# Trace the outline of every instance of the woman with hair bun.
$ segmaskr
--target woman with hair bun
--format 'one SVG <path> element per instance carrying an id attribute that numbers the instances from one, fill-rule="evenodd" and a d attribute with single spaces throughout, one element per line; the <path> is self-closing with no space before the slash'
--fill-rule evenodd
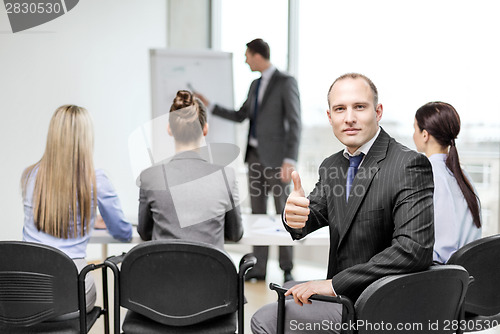
<path id="1" fill-rule="evenodd" d="M 182 90 L 177 92 L 169 113 L 168 133 L 174 137 L 176 155 L 143 171 L 140 176 L 140 185 L 138 231 L 143 240 L 176 239 L 207 243 L 224 250 L 224 240 L 237 241 L 242 238 L 243 232 L 238 195 L 238 189 L 235 174 L 232 168 L 210 163 L 210 155 L 206 146 L 202 146 L 203 137 L 208 134 L 207 111 L 202 102 L 189 91 Z"/>
<path id="2" fill-rule="evenodd" d="M 45 151 L 40 161 L 27 168 L 23 174 L 21 182 L 25 217 L 24 221 L 23 236 L 24 241 L 41 243 L 57 248 L 72 258 L 79 271 L 86 265 L 86 248 L 97 216 L 96 211 L 97 206 L 108 230 L 113 237 L 126 243 L 132 236 L 132 225 L 125 220 L 118 197 L 109 180 L 102 170 L 94 169 L 93 158 L 94 135 L 91 117 L 85 108 L 73 105 L 63 105 L 56 110 L 50 122 Z M 86 307 L 88 313 L 93 307 L 96 300 L 96 292 L 92 275 L 87 274 L 86 279 Z M 79 316 L 77 312 L 60 317 L 61 319 Z"/>
<path id="3" fill-rule="evenodd" d="M 425 153 L 431 163 L 434 176 L 434 216 L 435 234 L 434 261 L 440 263 L 446 263 L 452 254 L 464 245 L 481 237 L 481 226 L 480 203 L 471 181 L 461 167 L 455 141 L 460 131 L 460 117 L 452 105 L 442 102 L 430 102 L 419 108 L 415 115 L 413 139 L 418 151 Z"/>

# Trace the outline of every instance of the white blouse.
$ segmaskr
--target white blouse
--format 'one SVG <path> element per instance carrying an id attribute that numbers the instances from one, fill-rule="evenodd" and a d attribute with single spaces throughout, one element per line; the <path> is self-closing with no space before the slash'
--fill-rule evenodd
<path id="1" fill-rule="evenodd" d="M 453 253 L 463 246 L 481 237 L 481 228 L 477 228 L 473 222 L 473 218 L 466 201 L 455 178 L 446 166 L 445 162 L 447 154 L 434 154 L 428 158 L 431 161 L 434 178 L 434 214 L 435 236 L 435 243 L 433 255 L 433 260 L 442 263 L 446 263 Z M 464 172 L 468 180 L 472 183 L 469 176 Z"/>

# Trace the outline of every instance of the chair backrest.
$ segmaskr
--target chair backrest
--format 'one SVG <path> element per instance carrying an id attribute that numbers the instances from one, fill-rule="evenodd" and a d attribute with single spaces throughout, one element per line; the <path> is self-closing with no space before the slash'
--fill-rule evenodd
<path id="1" fill-rule="evenodd" d="M 78 311 L 78 271 L 73 261 L 67 255 L 55 248 L 40 244 L 16 241 L 0 241 L 0 324 L 12 326 L 30 326 L 66 313 Z"/>
<path id="2" fill-rule="evenodd" d="M 238 275 L 231 259 L 227 254 L 211 245 L 174 240 L 161 240 L 141 244 L 135 247 L 127 253 L 123 260 L 120 272 L 120 304 L 126 308 L 139 313 L 165 325 L 180 326 L 192 325 L 217 316 L 236 312 L 238 305 Z"/>
<path id="3" fill-rule="evenodd" d="M 406 333 L 443 333 L 452 332 L 452 321 L 459 319 L 461 308 L 468 285 L 469 275 L 465 269 L 459 266 L 432 266 L 427 271 L 385 277 L 374 282 L 364 291 L 355 303 L 358 331 L 360 333 L 385 333 L 389 332 Z"/>
<path id="4" fill-rule="evenodd" d="M 456 264 L 464 267 L 474 279 L 467 292 L 464 308 L 466 312 L 472 313 L 477 315 L 490 316 L 500 313 L 500 290 L 498 286 L 500 279 L 500 234 L 495 236 L 487 237 L 476 240 L 466 245 L 453 254 L 447 264 Z"/>

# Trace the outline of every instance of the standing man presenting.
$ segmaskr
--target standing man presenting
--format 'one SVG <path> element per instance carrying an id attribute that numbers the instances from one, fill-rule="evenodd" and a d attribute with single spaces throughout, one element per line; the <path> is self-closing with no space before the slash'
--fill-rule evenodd
<path id="1" fill-rule="evenodd" d="M 345 145 L 345 149 L 325 159 L 319 168 L 319 180 L 307 199 L 300 183 L 298 172 L 293 173 L 294 189 L 288 198 L 284 212 L 285 226 L 294 239 L 299 239 L 322 227 L 328 227 L 330 234 L 330 247 L 327 279 L 307 282 L 293 286 L 286 292 L 294 298 L 286 301 L 285 333 L 294 333 L 293 329 L 302 323 L 321 324 L 323 320 L 335 324 L 341 322 L 342 305 L 307 301 L 314 294 L 334 296 L 338 294 L 347 296 L 354 302 L 368 285 L 384 276 L 424 270 L 432 264 L 434 237 L 433 210 L 433 176 L 430 162 L 426 157 L 401 145 L 388 135 L 378 124 L 382 116 L 383 108 L 378 102 L 377 89 L 371 80 L 361 74 L 349 73 L 335 80 L 328 93 L 328 119 L 336 137 Z M 251 324 L 253 334 L 276 333 L 277 302 L 263 307 L 254 314 Z M 308 333 L 331 333 L 333 330 L 308 331 Z"/>
<path id="2" fill-rule="evenodd" d="M 260 38 L 247 43 L 246 62 L 252 71 L 261 72 L 262 76 L 252 82 L 248 94 L 247 99 L 239 110 L 230 110 L 216 104 L 211 106 L 209 101 L 201 95 L 197 95 L 213 112 L 213 114 L 237 122 L 241 122 L 248 118 L 250 122 L 247 147 L 245 157 L 248 167 L 249 192 L 253 214 L 267 214 L 267 196 L 273 194 L 277 214 L 282 212 L 289 192 L 288 187 L 298 156 L 298 151 L 301 131 L 300 100 L 297 82 L 294 78 L 277 70 L 270 61 L 270 49 L 268 44 Z M 254 246 L 254 253 L 257 259 L 257 265 L 246 275 L 247 279 L 265 280 L 268 252 L 268 246 Z M 293 246 L 279 246 L 279 265 L 284 272 L 284 281 L 292 280 L 291 271 L 293 267 Z"/>

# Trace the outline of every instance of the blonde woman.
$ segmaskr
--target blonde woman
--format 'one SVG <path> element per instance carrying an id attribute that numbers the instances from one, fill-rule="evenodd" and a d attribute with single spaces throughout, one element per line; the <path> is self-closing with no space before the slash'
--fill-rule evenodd
<path id="1" fill-rule="evenodd" d="M 101 170 L 95 170 L 93 164 L 93 128 L 90 116 L 86 109 L 73 105 L 64 105 L 57 109 L 50 122 L 47 138 L 46 148 L 41 160 L 25 170 L 22 177 L 23 202 L 25 215 L 23 233 L 23 240 L 45 244 L 59 249 L 73 259 L 79 271 L 86 265 L 86 249 L 96 217 L 97 206 L 111 235 L 118 240 L 125 242 L 130 241 L 132 234 L 132 225 L 126 222 L 117 196 L 110 182 Z M 89 274 L 86 279 L 87 312 L 91 310 L 95 303 L 96 297 L 95 284 Z"/>

